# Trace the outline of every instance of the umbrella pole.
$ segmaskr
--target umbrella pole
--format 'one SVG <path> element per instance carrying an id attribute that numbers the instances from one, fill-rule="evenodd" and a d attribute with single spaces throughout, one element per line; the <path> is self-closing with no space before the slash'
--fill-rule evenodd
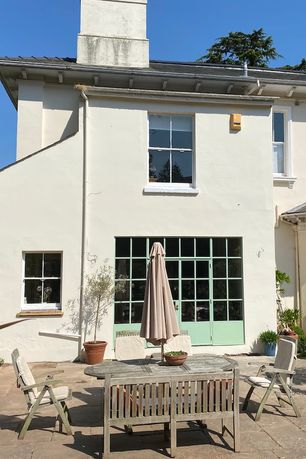
<path id="1" fill-rule="evenodd" d="M 164 362 L 165 361 L 164 354 L 164 344 L 162 341 L 161 346 L 161 361 Z"/>

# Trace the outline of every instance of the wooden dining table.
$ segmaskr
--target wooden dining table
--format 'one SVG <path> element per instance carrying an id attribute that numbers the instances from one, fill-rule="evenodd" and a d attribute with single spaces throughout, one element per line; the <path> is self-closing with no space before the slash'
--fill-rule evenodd
<path id="1" fill-rule="evenodd" d="M 111 375 L 123 377 L 125 376 L 129 377 L 133 375 L 138 376 L 144 375 L 169 376 L 188 374 L 209 373 L 213 373 L 233 370 L 238 367 L 238 363 L 234 360 L 228 357 L 208 354 L 198 354 L 188 357 L 183 365 L 175 366 L 171 366 L 163 362 L 158 358 L 151 358 L 128 360 L 121 361 L 113 360 L 104 360 L 102 363 L 86 367 L 84 371 L 86 375 L 92 376 L 98 379 L 105 379 L 107 375 Z"/>

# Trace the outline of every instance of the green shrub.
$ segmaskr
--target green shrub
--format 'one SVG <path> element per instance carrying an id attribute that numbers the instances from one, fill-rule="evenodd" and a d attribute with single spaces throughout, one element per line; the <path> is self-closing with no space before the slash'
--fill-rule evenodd
<path id="1" fill-rule="evenodd" d="M 279 318 L 280 326 L 284 329 L 288 329 L 293 330 L 293 327 L 297 326 L 297 321 L 298 321 L 300 317 L 300 313 L 297 309 L 293 309 L 287 308 L 285 309 L 279 313 Z"/>
<path id="2" fill-rule="evenodd" d="M 276 344 L 278 339 L 278 335 L 275 331 L 271 330 L 267 330 L 262 332 L 261 333 L 259 336 L 259 340 L 264 343 L 272 344 Z"/>
<path id="3" fill-rule="evenodd" d="M 4 363 L 4 359 L 0 358 L 0 365 L 1 367 Z"/>
<path id="4" fill-rule="evenodd" d="M 306 356 L 306 335 L 300 326 L 293 326 L 292 329 L 298 336 L 298 353 L 302 356 Z"/>

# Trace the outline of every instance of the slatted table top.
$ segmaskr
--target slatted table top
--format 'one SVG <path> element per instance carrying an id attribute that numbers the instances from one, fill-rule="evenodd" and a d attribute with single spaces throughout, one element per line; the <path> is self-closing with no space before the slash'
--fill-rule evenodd
<path id="1" fill-rule="evenodd" d="M 171 366 L 161 362 L 160 359 L 156 359 L 152 358 L 148 359 L 141 359 L 121 361 L 113 360 L 106 360 L 99 364 L 87 367 L 86 367 L 84 371 L 86 375 L 93 376 L 99 379 L 105 379 L 106 375 L 115 375 L 119 377 L 131 376 L 133 374 L 139 376 L 144 375 L 169 376 L 186 374 L 207 373 L 221 372 L 233 369 L 239 365 L 235 360 L 225 357 L 206 354 L 197 354 L 199 355 L 189 356 L 183 365 L 179 366 Z"/>

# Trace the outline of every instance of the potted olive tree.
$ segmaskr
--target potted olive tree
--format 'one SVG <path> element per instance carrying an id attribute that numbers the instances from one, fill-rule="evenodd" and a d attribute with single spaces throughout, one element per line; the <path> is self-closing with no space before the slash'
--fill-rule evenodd
<path id="1" fill-rule="evenodd" d="M 108 265 L 104 264 L 94 272 L 86 276 L 86 280 L 84 296 L 83 318 L 85 327 L 85 336 L 93 330 L 93 340 L 84 342 L 85 356 L 86 363 L 91 364 L 99 363 L 103 360 L 107 342 L 102 340 L 97 340 L 97 331 L 102 323 L 103 317 L 107 314 L 109 307 L 113 301 L 115 293 L 124 290 L 126 282 L 124 278 L 121 278 L 119 282 L 114 283 L 114 273 L 112 268 Z"/>
<path id="2" fill-rule="evenodd" d="M 265 351 L 265 355 L 270 356 L 275 356 L 276 350 L 276 346 L 278 338 L 278 333 L 272 330 L 265 330 L 259 335 L 259 339 L 264 345 Z"/>

